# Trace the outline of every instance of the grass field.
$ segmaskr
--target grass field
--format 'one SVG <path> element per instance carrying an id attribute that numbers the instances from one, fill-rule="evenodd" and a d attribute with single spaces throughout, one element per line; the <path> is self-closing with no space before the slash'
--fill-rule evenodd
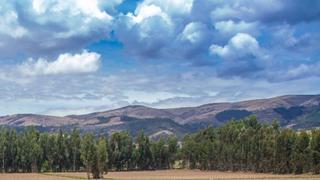
<path id="1" fill-rule="evenodd" d="M 320 179 L 319 175 L 304 174 L 302 175 L 285 175 L 263 174 L 252 173 L 236 172 L 223 172 L 209 171 L 187 170 L 165 170 L 163 171 L 145 171 L 123 172 L 109 172 L 106 176 L 105 174 L 105 179 L 124 180 L 132 179 L 133 180 L 179 180 L 189 180 L 194 179 L 199 180 L 206 179 L 211 180 L 219 179 L 223 180 L 234 179 L 234 180 L 239 179 L 271 179 L 278 180 L 276 179 L 286 180 L 293 179 L 297 180 L 312 179 Z M 46 173 L 44 174 L 0 174 L 0 180 L 63 180 L 82 179 L 86 179 L 86 173 Z"/>

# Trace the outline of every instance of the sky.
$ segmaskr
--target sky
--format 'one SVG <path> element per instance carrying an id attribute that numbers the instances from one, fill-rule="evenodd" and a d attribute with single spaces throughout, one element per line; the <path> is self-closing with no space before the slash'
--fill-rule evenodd
<path id="1" fill-rule="evenodd" d="M 143 105 L 158 108 L 167 108 L 193 106 L 216 102 L 230 102 L 292 94 L 320 94 L 320 0 L 271 0 L 267 1 L 257 0 L 80 0 L 0 0 L 0 115 L 23 113 L 31 113 L 55 115 L 83 114 L 98 111 L 102 111 L 129 105 Z"/>

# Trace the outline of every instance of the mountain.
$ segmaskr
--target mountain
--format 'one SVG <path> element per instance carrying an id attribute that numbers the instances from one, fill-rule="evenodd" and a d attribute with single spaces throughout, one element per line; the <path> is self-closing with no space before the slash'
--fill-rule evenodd
<path id="1" fill-rule="evenodd" d="M 113 132 L 126 130 L 135 136 L 142 128 L 147 135 L 153 138 L 165 137 L 172 134 L 175 134 L 180 137 L 187 133 L 192 132 L 198 129 L 209 125 L 220 126 L 232 118 L 239 119 L 252 115 L 256 115 L 261 122 L 266 123 L 271 123 L 275 118 L 279 121 L 281 126 L 293 128 L 297 129 L 302 128 L 306 129 L 316 127 L 320 127 L 320 95 L 289 95 L 265 99 L 261 99 L 237 102 L 233 103 L 228 102 L 207 104 L 196 107 L 189 107 L 165 109 L 159 109 L 136 105 L 123 107 L 118 109 L 81 115 L 73 115 L 62 117 L 41 115 L 29 114 L 19 114 L 0 117 L 0 125 L 7 126 L 19 129 L 29 126 L 34 126 L 40 130 L 45 131 L 54 132 L 61 128 L 68 130 L 78 127 L 82 131 L 90 131 L 99 134 L 109 134 Z"/>

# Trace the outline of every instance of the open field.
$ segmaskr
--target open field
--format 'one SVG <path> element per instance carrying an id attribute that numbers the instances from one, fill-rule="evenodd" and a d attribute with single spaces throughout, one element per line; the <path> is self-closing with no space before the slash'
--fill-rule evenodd
<path id="1" fill-rule="evenodd" d="M 171 180 L 184 179 L 188 180 L 195 179 L 214 179 L 249 179 L 271 179 L 275 180 L 279 179 L 283 180 L 296 179 L 294 180 L 315 179 L 320 179 L 319 175 L 304 174 L 302 175 L 285 175 L 263 174 L 252 173 L 238 172 L 225 172 L 209 171 L 187 170 L 164 170 L 162 171 L 145 171 L 123 172 L 110 172 L 104 177 L 107 179 L 122 180 L 120 179 L 126 180 L 130 179 L 139 180 Z M 35 174 L 15 174 L 0 174 L 0 180 L 63 180 L 82 179 L 86 179 L 86 173 L 57 173 Z"/>

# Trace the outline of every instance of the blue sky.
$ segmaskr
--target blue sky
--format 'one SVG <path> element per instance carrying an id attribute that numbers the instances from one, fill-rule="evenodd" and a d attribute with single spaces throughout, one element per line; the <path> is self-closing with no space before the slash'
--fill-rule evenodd
<path id="1" fill-rule="evenodd" d="M 290 94 L 320 94 L 320 1 L 280 0 L 265 1 L 259 0 L 232 0 L 228 1 L 216 0 L 103 0 L 0 0 L 0 115 L 23 113 L 35 113 L 57 115 L 80 114 L 111 109 L 133 104 L 139 104 L 159 108 L 190 106 L 195 106 L 207 103 L 227 101 L 236 101 Z"/>

